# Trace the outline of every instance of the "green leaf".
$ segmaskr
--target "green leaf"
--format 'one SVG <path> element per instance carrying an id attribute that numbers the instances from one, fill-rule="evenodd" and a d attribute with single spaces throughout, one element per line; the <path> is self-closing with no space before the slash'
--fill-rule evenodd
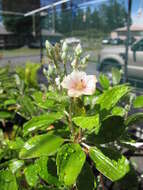
<path id="1" fill-rule="evenodd" d="M 54 154 L 64 141 L 65 140 L 58 136 L 47 134 L 43 134 L 45 135 L 38 135 L 31 138 L 25 143 L 19 154 L 19 157 L 25 159 L 34 158 L 43 156 L 50 155 Z"/>
<path id="2" fill-rule="evenodd" d="M 24 142 L 22 138 L 18 137 L 13 141 L 11 140 L 7 140 L 7 144 L 11 150 L 18 150 L 22 148 L 24 144 Z"/>
<path id="3" fill-rule="evenodd" d="M 12 113 L 4 111 L 0 111 L 0 119 L 8 119 L 12 117 L 14 115 Z"/>
<path id="4" fill-rule="evenodd" d="M 36 130 L 38 130 L 44 127 L 44 126 L 47 127 L 56 121 L 61 119 L 63 116 L 63 114 L 59 112 L 54 112 L 56 113 L 48 113 L 38 116 L 32 118 L 31 120 L 24 124 L 24 135 L 26 135 L 30 132 L 32 132 Z"/>
<path id="5" fill-rule="evenodd" d="M 135 108 L 143 108 L 143 94 L 142 96 L 138 96 L 133 102 L 134 109 Z"/>
<path id="6" fill-rule="evenodd" d="M 0 189 L 3 190 L 18 190 L 18 189 L 15 176 L 14 176 L 10 170 L 1 170 L 0 173 Z"/>
<path id="7" fill-rule="evenodd" d="M 134 114 L 129 116 L 125 122 L 125 125 L 128 126 L 129 126 L 140 123 L 143 121 L 143 113 L 136 113 Z"/>
<path id="8" fill-rule="evenodd" d="M 100 126 L 99 119 L 99 114 L 98 114 L 94 116 L 81 116 L 73 118 L 73 122 L 78 126 L 84 129 L 92 130 L 94 127 L 96 131 L 98 131 Z"/>
<path id="9" fill-rule="evenodd" d="M 129 162 L 125 157 L 118 152 L 114 150 L 105 148 L 101 148 L 99 149 L 95 147 L 89 149 L 89 154 L 91 158 L 95 164 L 95 167 L 104 175 L 112 181 L 116 181 L 122 178 L 128 173 L 130 169 Z"/>
<path id="10" fill-rule="evenodd" d="M 114 115 L 119 116 L 124 116 L 125 114 L 125 109 L 121 107 L 114 107 L 111 112 L 113 116 Z"/>
<path id="11" fill-rule="evenodd" d="M 13 172 L 11 173 L 14 173 L 24 165 L 24 161 L 22 160 L 13 159 L 15 160 L 11 160 L 9 165 L 9 169 Z"/>
<path id="12" fill-rule="evenodd" d="M 82 149 L 79 144 L 66 144 L 61 147 L 61 148 L 58 152 L 56 161 L 57 165 L 57 168 L 60 181 L 65 182 L 63 183 L 67 186 L 73 185 L 75 182 L 84 164 L 86 157 L 85 153 L 82 150 Z"/>
<path id="13" fill-rule="evenodd" d="M 110 84 L 109 80 L 106 75 L 102 74 L 100 74 L 99 79 L 99 81 L 101 85 L 103 88 L 103 89 L 107 90 L 110 86 Z"/>
<path id="14" fill-rule="evenodd" d="M 112 80 L 114 85 L 116 85 L 120 83 L 121 78 L 121 74 L 119 70 L 119 69 L 113 67 L 112 70 Z"/>
<path id="15" fill-rule="evenodd" d="M 27 119 L 29 119 L 34 115 L 36 114 L 36 109 L 34 104 L 30 97 L 29 97 L 25 95 L 24 96 L 20 96 L 18 99 L 18 104 L 19 102 L 20 107 L 18 111 L 20 115 L 21 115 Z"/>
<path id="16" fill-rule="evenodd" d="M 13 105 L 17 103 L 15 99 L 8 99 L 10 100 L 6 100 L 4 103 L 5 106 L 12 105 Z"/>
<path id="17" fill-rule="evenodd" d="M 41 92 L 35 92 L 33 95 L 34 100 L 35 100 L 37 105 L 41 108 L 46 109 L 50 108 L 54 106 L 55 101 L 51 99 L 48 99 L 47 93 L 46 95 Z"/>
<path id="18" fill-rule="evenodd" d="M 135 167 L 130 164 L 130 170 L 125 177 L 118 181 L 118 185 L 119 189 L 126 190 L 135 190 L 139 189 L 139 186 L 138 175 L 134 168 Z"/>
<path id="19" fill-rule="evenodd" d="M 80 174 L 79 175 L 78 179 L 77 180 L 77 184 L 76 182 L 77 188 L 79 190 L 94 190 L 94 186 L 95 180 L 94 175 L 91 169 L 89 164 L 86 162 L 85 163 Z"/>
<path id="20" fill-rule="evenodd" d="M 37 183 L 38 183 L 38 179 L 39 179 L 37 171 L 36 172 L 37 169 L 35 165 L 30 165 L 28 166 L 24 169 L 24 171 L 25 177 L 28 184 L 32 187 L 36 187 Z"/>
<path id="21" fill-rule="evenodd" d="M 122 117 L 118 116 L 109 116 L 109 117 L 103 120 L 102 124 L 98 133 L 99 134 L 95 136 L 95 142 L 101 144 L 102 144 L 114 141 L 115 140 L 121 136 L 124 131 L 125 128 L 124 123 L 124 119 Z"/>
<path id="22" fill-rule="evenodd" d="M 41 178 L 49 184 L 55 185 L 59 185 L 59 182 L 57 177 L 51 174 L 49 170 L 48 169 L 49 162 L 48 161 L 48 157 L 44 157 L 46 156 L 42 157 L 39 159 L 35 161 L 35 164 L 37 168 L 38 174 Z M 53 162 L 52 163 L 53 165 Z"/>
<path id="23" fill-rule="evenodd" d="M 113 88 L 106 91 L 100 96 L 99 97 L 96 102 L 96 104 L 99 104 L 100 105 L 100 109 L 102 110 L 104 109 L 109 110 L 113 108 L 119 101 L 120 99 L 130 91 L 130 88 L 128 86 L 124 85 L 120 85 L 113 87 Z"/>

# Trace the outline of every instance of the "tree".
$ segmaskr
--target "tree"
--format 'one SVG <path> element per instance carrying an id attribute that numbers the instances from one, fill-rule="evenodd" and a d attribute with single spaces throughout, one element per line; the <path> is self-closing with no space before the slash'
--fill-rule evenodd
<path id="1" fill-rule="evenodd" d="M 3 15 L 3 22 L 7 30 L 10 31 L 20 34 L 28 34 L 32 32 L 32 17 L 28 17 L 13 15 Z M 32 10 L 40 7 L 40 0 L 20 0 L 20 2 L 19 4 L 19 0 L 2 0 L 2 9 L 5 11 L 11 11 L 16 12 L 25 13 Z M 37 16 L 36 23 L 38 25 L 39 18 Z"/>
<path id="2" fill-rule="evenodd" d="M 103 4 L 100 8 L 99 12 L 101 19 L 102 17 L 103 28 L 106 29 L 107 32 L 109 32 L 119 27 L 121 27 L 125 26 L 125 22 L 127 17 L 127 10 L 125 8 L 124 4 L 121 2 L 116 1 L 118 0 L 110 0 L 108 4 Z"/>

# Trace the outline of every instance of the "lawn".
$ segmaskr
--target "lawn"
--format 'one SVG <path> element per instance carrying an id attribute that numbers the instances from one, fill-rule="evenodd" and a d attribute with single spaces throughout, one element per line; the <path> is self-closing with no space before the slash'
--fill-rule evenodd
<path id="1" fill-rule="evenodd" d="M 23 48 L 14 49 L 4 50 L 0 50 L 0 57 L 3 57 L 1 58 L 6 57 L 14 57 L 23 56 L 38 55 L 40 54 L 40 49 L 32 49 L 25 47 L 21 47 Z"/>

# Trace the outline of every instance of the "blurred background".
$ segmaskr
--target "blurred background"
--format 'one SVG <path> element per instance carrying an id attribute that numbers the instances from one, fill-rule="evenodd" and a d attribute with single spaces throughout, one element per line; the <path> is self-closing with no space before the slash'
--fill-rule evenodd
<path id="1" fill-rule="evenodd" d="M 35 63 L 46 62 L 45 53 L 45 40 L 48 39 L 53 45 L 57 42 L 62 42 L 64 39 L 71 47 L 81 42 L 85 54 L 90 54 L 90 64 L 86 71 L 93 74 L 99 71 L 106 73 L 110 78 L 111 68 L 116 67 L 123 70 L 123 74 L 125 75 L 125 81 L 129 81 L 133 85 L 142 89 L 143 75 L 143 39 L 142 41 L 143 33 L 143 0 L 19 0 L 0 0 L 0 66 L 10 65 L 11 68 L 18 66 L 24 66 L 27 61 L 30 61 Z"/>

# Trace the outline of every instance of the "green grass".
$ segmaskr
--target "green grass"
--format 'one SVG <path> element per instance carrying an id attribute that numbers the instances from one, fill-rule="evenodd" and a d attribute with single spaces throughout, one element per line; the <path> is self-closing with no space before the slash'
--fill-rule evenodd
<path id="1" fill-rule="evenodd" d="M 40 53 L 40 49 L 32 49 L 24 47 L 16 49 L 3 50 L 0 50 L 0 56 L 5 57 L 11 57 L 24 56 L 35 55 L 39 55 Z"/>

